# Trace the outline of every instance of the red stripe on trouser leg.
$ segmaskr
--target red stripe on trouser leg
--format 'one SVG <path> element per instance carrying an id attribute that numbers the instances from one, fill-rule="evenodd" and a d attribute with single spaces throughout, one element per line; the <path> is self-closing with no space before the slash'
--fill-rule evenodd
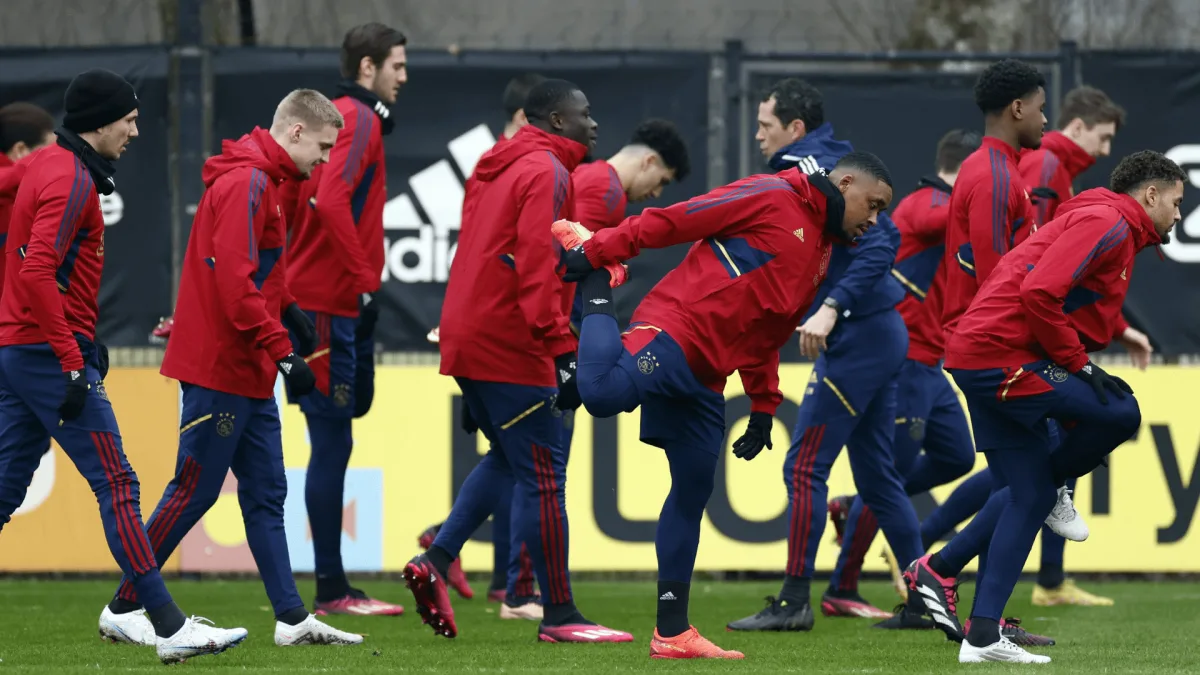
<path id="1" fill-rule="evenodd" d="M 548 517 L 546 500 L 542 496 L 545 489 L 545 484 L 540 465 L 540 459 L 537 446 L 531 444 L 531 451 L 533 455 L 534 472 L 537 483 L 539 515 L 539 530 L 543 560 L 547 569 L 547 579 L 549 583 L 550 555 L 547 538 L 548 534 L 547 529 Z M 546 590 L 549 602 L 553 602 L 555 597 L 553 585 L 551 584 Z"/>
<path id="2" fill-rule="evenodd" d="M 806 572 L 812 573 L 805 566 L 808 541 L 811 533 L 813 509 L 812 482 L 812 468 L 819 450 L 824 431 L 824 425 L 818 425 L 812 428 L 812 433 L 801 457 L 797 460 L 799 470 L 795 479 L 799 489 L 798 501 L 801 505 L 801 514 L 792 535 L 797 538 L 798 549 L 793 570 L 789 570 L 789 574 L 800 577 Z"/>
<path id="3" fill-rule="evenodd" d="M 559 501 L 558 492 L 558 478 L 553 466 L 553 454 L 549 448 L 542 448 L 550 482 L 550 495 L 552 502 L 552 512 L 556 535 L 557 560 L 559 565 L 559 577 L 561 597 L 563 602 L 567 601 L 570 597 L 568 558 L 566 547 L 567 534 L 566 525 L 564 521 L 565 505 Z"/>
<path id="4" fill-rule="evenodd" d="M 182 511 L 186 508 L 195 492 L 201 467 L 192 457 L 185 455 L 174 493 L 152 518 L 146 529 L 153 549 L 157 551 L 163 544 L 167 536 L 177 523 Z M 136 602 L 138 598 L 130 580 L 126 579 L 121 585 L 117 595 L 123 599 Z"/>
<path id="5" fill-rule="evenodd" d="M 140 495 L 136 499 L 132 493 L 132 486 L 134 475 L 131 469 L 127 471 L 124 467 L 123 454 L 111 432 L 104 432 L 101 437 L 108 445 L 118 472 L 118 481 L 122 488 L 123 498 L 123 509 L 126 518 L 130 525 L 134 545 L 143 556 L 142 561 L 145 568 L 143 574 L 158 567 L 154 553 L 147 537 L 140 513 Z"/>
<path id="6" fill-rule="evenodd" d="M 563 566 L 559 555 L 560 547 L 559 536 L 561 531 L 555 508 L 555 501 L 552 496 L 553 485 L 552 470 L 549 461 L 549 451 L 533 444 L 532 448 L 539 487 L 539 499 L 542 517 L 541 530 L 543 542 L 543 554 L 547 569 L 547 579 L 549 587 L 549 599 L 551 603 L 561 603 L 567 600 L 564 590 L 565 585 L 560 572 Z"/>
<path id="7" fill-rule="evenodd" d="M 519 597 L 532 597 L 534 594 L 534 585 L 533 587 L 534 576 L 531 556 L 526 545 L 522 543 L 520 548 L 519 559 L 519 571 L 516 583 L 516 592 Z"/>
<path id="8" fill-rule="evenodd" d="M 132 572 L 137 575 L 144 574 L 142 563 L 139 559 L 139 551 L 135 548 L 132 537 L 133 533 L 128 522 L 124 519 L 120 508 L 121 496 L 121 490 L 117 483 L 117 478 L 108 449 L 99 432 L 91 432 L 90 436 L 96 448 L 110 491 L 110 501 L 118 535 L 124 553 L 130 564 Z"/>
<path id="9" fill-rule="evenodd" d="M 839 588 L 843 590 L 851 590 L 857 588 L 864 560 L 877 530 L 877 521 L 872 511 L 864 505 L 855 528 L 855 533 L 849 549 L 845 567 L 842 571 Z"/>
<path id="10" fill-rule="evenodd" d="M 804 513 L 803 496 L 806 491 L 805 487 L 801 485 L 801 474 L 804 461 L 810 451 L 809 447 L 815 435 L 815 427 L 809 427 L 803 434 L 799 450 L 793 465 L 791 490 L 793 498 L 791 519 L 789 525 L 789 543 L 788 550 L 787 575 L 798 576 L 802 567 L 802 560 L 800 556 L 801 545 L 799 533 L 801 529 L 800 524 Z"/>

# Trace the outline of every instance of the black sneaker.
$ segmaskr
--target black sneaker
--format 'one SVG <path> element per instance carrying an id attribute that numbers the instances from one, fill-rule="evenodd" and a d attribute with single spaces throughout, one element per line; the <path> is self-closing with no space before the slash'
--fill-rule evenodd
<path id="1" fill-rule="evenodd" d="M 894 608 L 892 617 L 873 625 L 874 628 L 889 630 L 931 630 L 936 628 L 933 620 L 926 616 L 921 615 L 911 610 L 906 603 L 901 603 Z"/>
<path id="2" fill-rule="evenodd" d="M 1004 618 L 999 623 L 1001 636 L 1007 638 L 1016 645 L 1024 647 L 1035 647 L 1054 646 L 1057 642 L 1052 638 L 1031 633 L 1022 628 L 1020 618 Z M 969 619 L 964 626 L 964 631 L 969 631 L 970 621 Z"/>
<path id="3" fill-rule="evenodd" d="M 930 555 L 926 555 L 911 563 L 903 575 L 911 590 L 919 594 L 929 615 L 937 627 L 944 632 L 948 640 L 961 643 L 966 636 L 956 613 L 958 598 L 958 584 L 956 578 L 943 578 L 933 571 L 929 564 Z"/>
<path id="4" fill-rule="evenodd" d="M 767 606 L 757 614 L 727 624 L 727 631 L 809 631 L 813 626 L 814 618 L 810 603 L 806 602 L 794 604 L 785 600 L 777 600 L 772 596 L 767 596 Z"/>

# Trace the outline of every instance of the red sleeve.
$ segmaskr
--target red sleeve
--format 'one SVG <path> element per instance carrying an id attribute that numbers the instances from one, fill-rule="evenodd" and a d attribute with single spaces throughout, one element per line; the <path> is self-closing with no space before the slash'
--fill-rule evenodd
<path id="1" fill-rule="evenodd" d="M 643 248 L 657 249 L 701 240 L 722 233 L 737 231 L 749 221 L 757 218 L 770 198 L 771 190 L 793 190 L 789 183 L 779 178 L 769 176 L 761 179 L 722 187 L 708 193 L 665 208 L 647 208 L 640 215 L 628 217 L 617 227 L 599 231 L 583 246 L 588 259 L 595 268 L 636 257 Z"/>
<path id="2" fill-rule="evenodd" d="M 597 170 L 593 169 L 578 170 L 573 174 L 574 196 L 573 200 L 575 220 L 594 233 L 602 229 L 615 227 L 620 224 L 624 215 L 623 210 L 617 210 L 622 196 L 614 191 L 622 190 L 619 181 L 614 181 L 611 172 L 606 168 L 603 173 L 604 181 L 597 180 Z"/>
<path id="3" fill-rule="evenodd" d="M 996 182 L 1003 187 L 1009 186 L 1009 178 L 1020 178 L 1011 176 L 1006 165 L 1000 165 L 981 177 L 971 188 L 968 198 L 969 239 L 974 260 L 976 282 L 981 287 L 1002 257 L 1010 248 L 1009 235 L 1012 231 L 1009 214 L 1009 190 L 996 190 Z M 993 176 L 991 172 L 1003 172 L 998 176 Z"/>
<path id="4" fill-rule="evenodd" d="M 259 245 L 266 223 L 266 209 L 262 208 L 263 195 L 271 179 L 261 170 L 254 169 L 244 174 L 249 180 L 230 181 L 221 186 L 222 193 L 216 201 L 213 232 L 214 267 L 218 296 L 226 315 L 237 330 L 246 334 L 274 360 L 278 361 L 293 351 L 287 331 L 268 309 L 266 300 L 253 279 L 259 270 Z"/>
<path id="5" fill-rule="evenodd" d="M 779 351 L 774 349 L 770 358 L 763 362 L 750 368 L 739 369 L 739 374 L 746 394 L 751 400 L 751 412 L 763 412 L 774 415 L 783 398 L 779 385 Z"/>
<path id="6" fill-rule="evenodd" d="M 1072 372 L 1076 372 L 1089 362 L 1087 352 L 1064 311 L 1064 303 L 1069 291 L 1089 275 L 1107 263 L 1120 264 L 1132 257 L 1133 244 L 1127 223 L 1122 219 L 1114 225 L 1107 226 L 1093 222 L 1080 222 L 1069 228 L 1050 245 L 1021 285 L 1020 296 L 1032 334 L 1052 360 Z"/>
<path id="7" fill-rule="evenodd" d="M 345 127 L 339 132 L 328 163 L 321 170 L 316 195 L 315 211 L 321 226 L 326 230 L 331 248 L 328 259 L 343 261 L 347 268 L 357 279 L 356 295 L 369 291 L 378 285 L 378 278 L 372 279 L 366 255 L 360 242 L 351 207 L 351 195 L 364 173 L 372 133 L 374 112 L 360 110 L 357 114 L 344 115 Z"/>
<path id="8" fill-rule="evenodd" d="M 949 216 L 949 210 L 946 204 L 930 208 L 919 215 L 907 212 L 902 232 L 922 242 L 933 244 L 943 243 L 945 239 Z M 893 220 L 899 227 L 898 213 L 893 215 Z"/>
<path id="9" fill-rule="evenodd" d="M 1126 330 L 1130 329 L 1130 324 L 1125 319 L 1122 314 L 1118 314 L 1115 325 L 1113 336 L 1114 339 L 1122 337 Z"/>
<path id="10" fill-rule="evenodd" d="M 75 175 L 58 177 L 43 188 L 39 197 L 20 275 L 30 295 L 30 310 L 62 366 L 63 372 L 83 369 L 84 362 L 66 319 L 63 306 L 64 295 L 59 290 L 56 274 L 70 247 L 84 218 L 85 207 L 95 193 L 94 185 L 89 176 L 80 173 L 84 170 L 77 166 Z M 87 186 L 80 190 L 80 183 L 85 181 Z"/>
<path id="11" fill-rule="evenodd" d="M 570 329 L 568 316 L 557 299 L 563 291 L 563 284 L 557 270 L 558 255 L 550 227 L 565 211 L 569 188 L 570 177 L 564 168 L 556 163 L 551 172 L 542 168 L 528 172 L 520 191 L 517 220 L 517 239 L 514 254 L 514 262 L 518 280 L 518 303 L 534 339 L 544 343 L 551 355 L 556 357 L 574 351 L 577 347 L 576 339 Z"/>
<path id="12" fill-rule="evenodd" d="M 1071 177 L 1067 169 L 1055 160 L 1057 165 L 1050 175 L 1047 187 L 1051 188 L 1058 195 L 1058 199 L 1052 199 L 1040 200 L 1038 206 L 1038 225 L 1043 225 L 1053 219 L 1056 215 L 1057 208 L 1065 201 L 1070 199 L 1072 191 Z"/>

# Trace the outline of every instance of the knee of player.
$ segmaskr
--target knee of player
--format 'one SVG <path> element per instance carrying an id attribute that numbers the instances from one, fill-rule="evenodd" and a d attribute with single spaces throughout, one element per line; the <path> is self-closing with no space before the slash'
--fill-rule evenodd
<path id="1" fill-rule="evenodd" d="M 239 501 L 244 504 L 265 507 L 273 511 L 277 510 L 282 513 L 287 494 L 287 484 L 283 474 L 272 479 L 261 481 L 256 481 L 252 486 L 248 484 L 243 489 L 243 483 L 239 482 Z"/>
<path id="2" fill-rule="evenodd" d="M 975 454 L 972 449 L 972 452 L 960 453 L 949 459 L 947 463 L 948 467 L 947 471 L 954 475 L 948 480 L 953 480 L 966 475 L 973 470 L 975 463 Z"/>
<path id="3" fill-rule="evenodd" d="M 1141 425 L 1141 416 L 1140 407 L 1135 397 L 1131 396 L 1126 396 L 1115 409 L 1110 419 L 1116 432 L 1127 438 L 1132 438 L 1137 432 Z"/>

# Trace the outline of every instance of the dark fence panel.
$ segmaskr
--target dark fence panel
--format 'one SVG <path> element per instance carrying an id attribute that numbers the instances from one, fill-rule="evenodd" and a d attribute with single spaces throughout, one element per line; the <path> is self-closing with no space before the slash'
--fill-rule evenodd
<path id="1" fill-rule="evenodd" d="M 425 334 L 439 322 L 449 263 L 458 234 L 463 182 L 476 161 L 502 130 L 501 94 L 508 79 L 527 70 L 574 81 L 588 95 L 594 117 L 600 124 L 596 157 L 607 157 L 621 147 L 639 122 L 651 116 L 673 119 L 688 141 L 694 173 L 679 185 L 668 188 L 663 199 L 631 208 L 668 204 L 705 191 L 709 56 L 690 54 L 471 54 L 461 57 L 419 52 L 410 54 L 410 78 L 395 107 L 396 129 L 386 140 L 389 201 L 385 214 L 388 248 L 378 339 L 387 350 L 431 350 Z M 337 53 L 330 51 L 236 50 L 218 51 L 213 58 L 215 140 L 241 136 L 255 125 L 267 125 L 279 100 L 294 87 L 312 87 L 332 94 L 337 81 Z M 633 263 L 633 280 L 618 296 L 618 309 L 627 319 L 637 301 L 682 258 L 685 248 L 671 250 L 648 252 Z"/>
<path id="2" fill-rule="evenodd" d="M 26 99 L 47 109 L 61 122 L 63 114 L 63 96 L 67 85 L 77 73 L 99 66 L 123 74 L 136 88 L 139 101 L 139 134 L 116 165 L 116 192 L 101 199 L 105 222 L 105 265 L 100 294 L 99 339 L 112 346 L 145 346 L 148 334 L 161 316 L 171 314 L 171 232 L 168 164 L 170 123 L 168 103 L 167 52 L 160 49 L 27 51 L 0 54 L 0 104 Z"/>
<path id="3" fill-rule="evenodd" d="M 1200 109 L 1200 53 L 1152 53 L 1092 52 L 1079 54 L 1084 82 L 1102 89 L 1128 110 L 1127 124 L 1121 128 L 1113 144 L 1113 155 L 1100 161 L 1082 177 L 1082 188 L 1106 185 L 1111 172 L 1121 157 L 1146 148 L 1163 152 L 1180 164 L 1189 175 L 1182 210 L 1183 221 L 1173 231 L 1171 243 L 1163 247 L 1164 260 L 1149 251 L 1138 259 L 1125 308 L 1128 319 L 1148 333 L 1158 350 L 1168 356 L 1200 353 L 1200 233 L 1200 135 L 1196 122 Z"/>

